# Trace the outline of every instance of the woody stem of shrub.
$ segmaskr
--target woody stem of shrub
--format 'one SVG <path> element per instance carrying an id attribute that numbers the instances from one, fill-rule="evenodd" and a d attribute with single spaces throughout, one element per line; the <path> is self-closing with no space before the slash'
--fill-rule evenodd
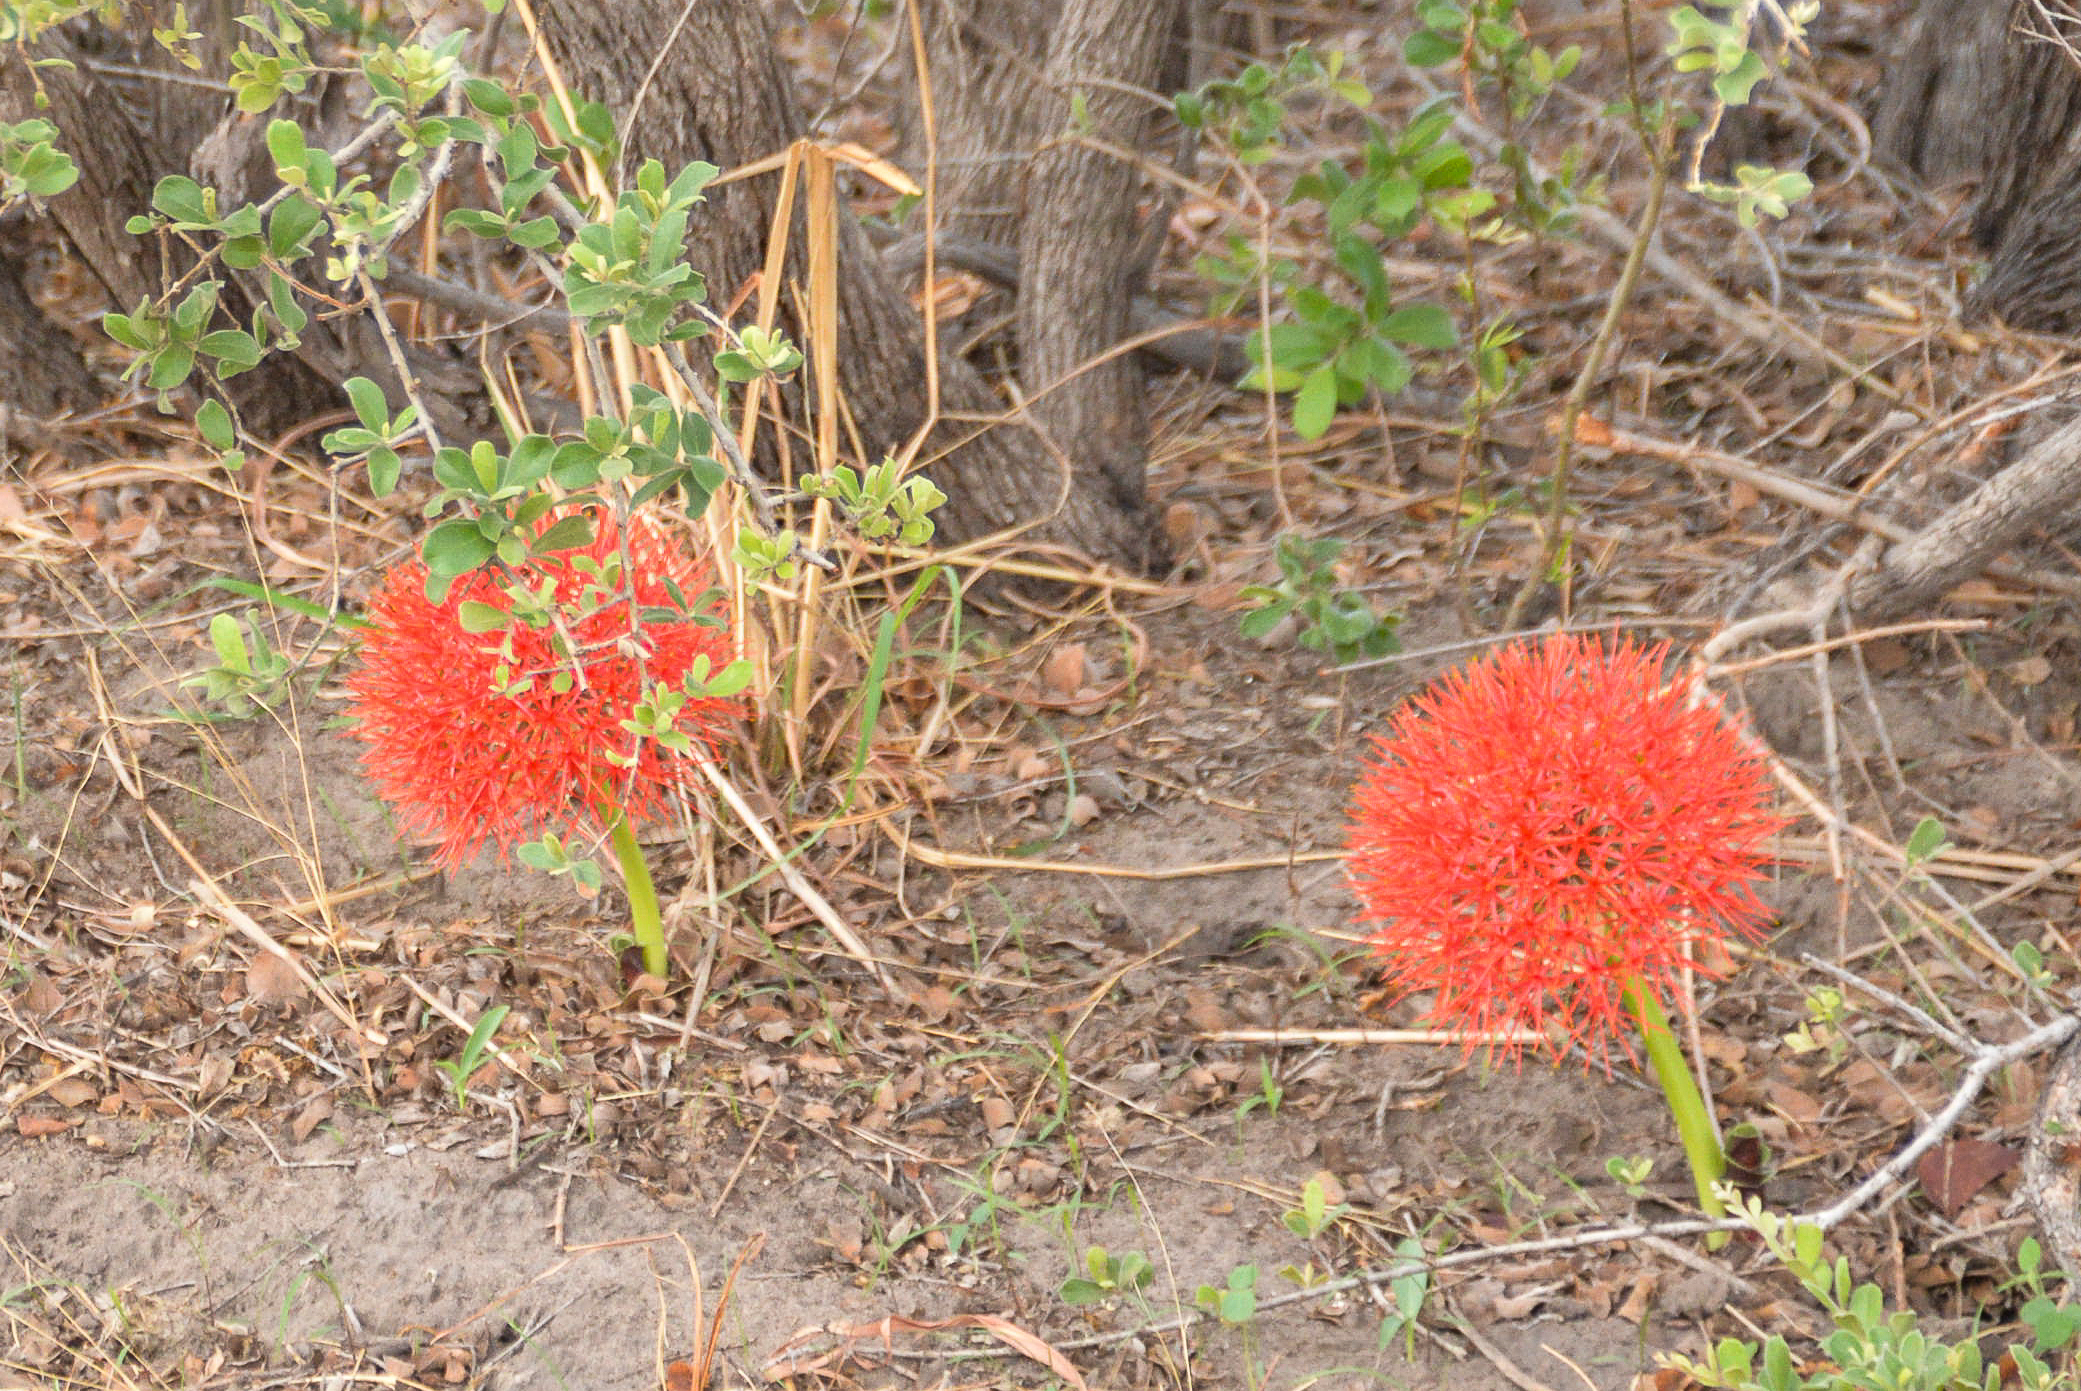
<path id="1" fill-rule="evenodd" d="M 1713 1187 L 1725 1176 L 1725 1155 L 1713 1121 L 1665 1013 L 1650 989 L 1636 977 L 1622 988 L 1622 1003 L 1639 1028 L 1651 1068 L 1668 1101 L 1692 1172 L 1701 1208 L 1709 1218 L 1720 1219 L 1727 1213 Z"/>
<path id="2" fill-rule="evenodd" d="M 608 816 L 609 834 L 622 874 L 629 902 L 633 935 L 642 952 L 644 969 L 647 974 L 661 978 L 667 978 L 669 966 L 658 899 L 644 854 L 624 814 L 616 810 Z"/>

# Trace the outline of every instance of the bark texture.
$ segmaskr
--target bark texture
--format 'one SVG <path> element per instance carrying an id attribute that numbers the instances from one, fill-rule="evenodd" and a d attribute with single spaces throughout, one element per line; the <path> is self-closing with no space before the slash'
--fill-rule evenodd
<path id="1" fill-rule="evenodd" d="M 1137 168 L 1068 129 L 1072 92 L 1089 119 L 1091 137 L 1118 150 L 1142 150 L 1154 112 L 1141 93 L 1155 86 L 1174 44 L 1179 5 L 1173 0 L 1081 0 L 1064 14 L 1051 42 L 1046 81 L 1062 129 L 1029 163 L 1020 246 L 1022 285 L 1018 313 L 1021 368 L 1036 422 L 1054 448 L 1073 458 L 1110 505 L 1147 526 L 1144 468 L 1147 425 L 1141 364 L 1130 354 L 1104 355 L 1126 335 L 1134 296 L 1145 276 L 1154 244 L 1143 249 L 1136 194 L 1141 179 Z"/>
<path id="2" fill-rule="evenodd" d="M 699 158 L 727 169 L 779 152 L 805 133 L 805 122 L 788 74 L 779 64 L 764 8 L 757 0 L 632 0 L 609 7 L 577 0 L 537 0 L 544 33 L 568 80 L 621 114 L 629 159 L 658 158 L 670 171 Z M 1032 430 L 1012 422 L 976 433 L 974 421 L 1000 415 L 1004 404 L 966 363 L 944 354 L 940 364 L 943 423 L 925 454 L 953 450 L 928 469 L 952 499 L 941 513 L 948 534 L 960 539 L 1030 525 L 1027 535 L 1075 546 L 1096 557 L 1139 568 L 1148 560 L 1151 532 L 1139 507 L 1125 508 L 1105 475 L 1075 454 L 1058 459 Z M 838 355 L 845 399 L 870 455 L 901 446 L 924 418 L 922 323 L 853 220 L 841 216 L 838 250 L 842 284 Z M 724 303 L 761 267 L 776 181 L 768 177 L 737 182 L 715 190 L 695 229 L 696 265 L 709 277 L 712 296 Z M 806 265 L 798 224 L 789 265 Z"/>
<path id="3" fill-rule="evenodd" d="M 2081 32 L 2081 15 L 2070 0 L 1974 0 L 2005 11 L 1997 80 L 1981 115 L 1988 129 L 1985 171 L 1973 228 L 1976 239 L 1989 253 L 1989 271 L 1972 296 L 1971 307 L 2027 329 L 2067 334 L 2081 328 L 2081 138 L 2081 62 L 2067 45 Z M 1954 55 L 1938 36 L 1930 41 L 1945 60 Z"/>
<path id="4" fill-rule="evenodd" d="M 2005 45 L 2011 0 L 1920 0 L 1897 41 L 1871 125 L 1876 150 L 1932 186 L 1979 178 L 1986 167 L 1990 146 L 1989 113 L 2001 108 L 2007 64 Z"/>
<path id="5" fill-rule="evenodd" d="M 49 323 L 31 297 L 23 280 L 24 266 L 9 247 L 20 244 L 21 229 L 0 227 L 0 344 L 33 344 L 30 351 L 19 351 L 0 358 L 0 409 L 20 410 L 37 417 L 55 416 L 69 409 L 85 410 L 98 395 L 91 371 L 70 336 Z"/>
<path id="6" fill-rule="evenodd" d="M 1060 3 L 1044 0 L 920 0 L 936 118 L 938 226 L 948 235 L 1011 250 L 1017 248 L 1024 209 L 1021 189 L 1047 103 L 1048 41 Z M 908 169 L 923 172 L 929 151 L 916 105 L 907 108 L 904 149 Z M 914 91 L 919 79 L 913 69 L 908 77 Z"/>
<path id="7" fill-rule="evenodd" d="M 1951 588 L 1983 570 L 1988 562 L 2032 529 L 2073 513 L 2077 496 L 2081 496 L 2081 418 L 2060 427 L 1915 536 L 1888 549 L 1878 570 L 1851 584 L 1849 604 L 1865 622 L 1879 622 L 1923 610 Z"/>
<path id="8" fill-rule="evenodd" d="M 0 121 L 41 115 L 55 123 L 82 176 L 77 186 L 47 204 L 53 222 L 106 291 L 110 306 L 124 311 L 157 296 L 195 266 L 195 257 L 179 237 L 139 238 L 124 230 L 127 219 L 148 210 L 152 189 L 161 177 L 182 172 L 220 190 L 225 208 L 266 197 L 275 184 L 263 141 L 265 123 L 235 116 L 224 91 L 199 84 L 149 37 L 149 26 L 171 22 L 172 4 L 136 5 L 123 34 L 83 20 L 44 35 L 37 56 L 62 59 L 69 65 L 36 69 L 12 59 L 0 63 Z M 337 385 L 350 375 L 368 375 L 400 401 L 399 383 L 369 321 L 359 316 L 312 321 L 296 354 L 272 354 L 255 369 L 222 383 L 225 397 L 249 430 L 276 434 L 345 401 Z M 478 401 L 473 371 L 446 353 L 415 350 L 408 357 L 434 420 L 447 434 L 472 438 L 490 417 Z M 222 82 L 239 32 L 230 23 L 231 6 L 202 6 L 193 23 L 204 32 L 194 46 L 206 77 Z M 66 331 L 39 318 L 0 321 L 0 347 L 17 357 L 64 352 Z M 309 99 L 281 113 L 300 120 L 314 145 L 327 143 L 329 119 L 343 115 L 322 83 Z M 219 320 L 249 323 L 263 296 L 255 279 L 219 271 L 227 283 Z M 46 111 L 34 104 L 39 89 L 50 101 Z"/>

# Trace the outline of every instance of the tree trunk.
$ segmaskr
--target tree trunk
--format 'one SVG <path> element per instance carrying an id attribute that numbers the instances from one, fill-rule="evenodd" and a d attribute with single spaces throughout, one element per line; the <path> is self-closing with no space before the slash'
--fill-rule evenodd
<path id="1" fill-rule="evenodd" d="M 92 373 L 72 339 L 49 322 L 29 294 L 23 278 L 24 266 L 10 247 L 21 245 L 22 230 L 17 226 L 0 228 L 0 343 L 33 344 L 33 350 L 16 352 L 0 363 L 0 408 L 19 410 L 38 417 L 54 416 L 69 409 L 86 410 L 98 396 Z"/>
<path id="2" fill-rule="evenodd" d="M 18 60 L 0 64 L 0 120 L 19 120 L 41 113 L 59 128 L 59 145 L 71 154 L 82 175 L 76 187 L 48 203 L 51 218 L 118 309 L 128 311 L 193 267 L 195 257 L 177 237 L 156 243 L 127 233 L 124 222 L 148 209 L 153 186 L 163 175 L 188 172 L 189 156 L 226 109 L 222 94 L 170 78 L 184 76 L 149 38 L 137 43 L 94 24 L 74 24 L 43 36 L 37 56 L 61 59 L 68 65 L 33 69 Z M 272 433 L 333 404 L 322 383 L 296 359 L 277 356 L 229 384 L 229 395 L 253 429 Z M 64 328 L 38 320 L 5 325 L 11 349 L 20 356 L 50 352 L 66 337 Z M 107 74 L 109 64 L 168 76 L 128 91 Z M 225 308 L 250 317 L 250 306 L 234 289 Z M 34 101 L 39 88 L 49 99 L 48 111 L 39 112 Z"/>
<path id="3" fill-rule="evenodd" d="M 66 64 L 35 69 L 13 58 L 0 63 L 0 122 L 38 115 L 53 121 L 81 173 L 79 184 L 47 205 L 55 224 L 108 294 L 111 307 L 124 311 L 159 295 L 195 266 L 195 256 L 180 237 L 140 238 L 124 230 L 127 219 L 148 209 L 153 188 L 162 177 L 180 172 L 220 190 L 225 208 L 267 197 L 275 183 L 263 140 L 265 123 L 233 114 L 223 90 L 198 83 L 149 37 L 150 25 L 171 23 L 172 5 L 162 0 L 126 16 L 131 29 L 121 34 L 84 20 L 43 35 L 35 54 Z M 400 401 L 399 382 L 366 315 L 313 319 L 295 354 L 270 354 L 257 368 L 221 383 L 222 393 L 247 428 L 263 436 L 281 432 L 345 402 L 337 386 L 349 376 L 368 375 Z M 439 353 L 412 349 L 407 355 L 436 425 L 467 443 L 489 420 L 472 372 Z M 206 76 L 222 82 L 240 31 L 230 25 L 231 5 L 202 6 L 195 23 L 206 31 L 193 46 Z M 70 350 L 63 329 L 37 318 L 27 322 L 0 319 L 0 345 L 19 357 Z M 226 287 L 219 317 L 247 324 L 264 296 L 255 278 L 218 268 Z M 311 130 L 325 121 L 328 83 L 288 114 Z M 47 110 L 35 103 L 39 91 L 49 100 Z"/>
<path id="4" fill-rule="evenodd" d="M 1049 21 L 1028 2 L 986 0 L 920 0 L 936 119 L 938 228 L 944 235 L 1016 251 L 1024 208 L 1020 190 L 1041 124 L 1047 78 Z M 907 106 L 903 153 L 908 168 L 922 174 L 929 153 L 920 115 L 915 105 Z M 919 78 L 910 64 L 909 82 L 915 86 Z"/>
<path id="5" fill-rule="evenodd" d="M 657 158 L 671 171 L 699 158 L 728 169 L 781 151 L 805 133 L 805 122 L 758 0 L 633 0 L 610 7 L 573 0 L 537 0 L 545 37 L 568 80 L 618 113 L 629 159 Z M 1140 569 L 1150 560 L 1153 537 L 1140 496 L 1125 496 L 1083 440 L 1072 439 L 1059 459 L 1032 428 L 1014 419 L 979 430 L 976 425 L 1004 414 L 1005 404 L 967 363 L 944 353 L 939 364 L 943 416 L 922 457 L 946 454 L 927 470 L 951 497 L 941 515 L 948 535 L 959 540 L 1019 527 L 1027 537 L 1070 545 L 1098 558 Z M 841 216 L 838 253 L 843 278 L 837 347 L 844 398 L 871 457 L 904 445 L 925 417 L 924 362 L 920 318 L 878 261 L 855 220 Z M 769 176 L 716 188 L 695 227 L 696 262 L 718 300 L 726 300 L 762 266 L 775 184 Z M 1078 286 L 1075 314 L 1089 313 L 1097 286 Z M 797 224 L 790 265 L 806 265 Z"/>
<path id="6" fill-rule="evenodd" d="M 1985 170 L 1990 146 L 1989 114 L 2002 108 L 2007 62 L 2005 44 L 2010 0 L 1920 0 L 1897 44 L 1871 125 L 1876 150 L 1932 186 L 1979 179 Z"/>
<path id="7" fill-rule="evenodd" d="M 1147 426 L 1141 365 L 1131 354 L 1104 355 L 1126 335 L 1132 302 L 1155 249 L 1137 216 L 1138 168 L 1070 131 L 1071 95 L 1090 124 L 1089 136 L 1118 150 L 1141 150 L 1154 113 L 1142 93 L 1154 86 L 1173 44 L 1178 7 L 1174 0 L 1081 0 L 1062 17 L 1051 43 L 1046 78 L 1060 132 L 1030 161 L 1020 239 L 1022 281 L 1018 317 L 1021 370 L 1032 404 L 1030 413 L 1053 447 L 1069 455 L 1116 508 L 1139 519 L 1146 515 L 1145 456 Z"/>
<path id="8" fill-rule="evenodd" d="M 2081 19 L 2073 0 L 1969 0 L 1969 6 L 1941 6 L 1931 23 L 1910 25 L 1911 47 L 1895 65 L 1908 89 L 1928 80 L 1917 73 L 1944 73 L 1938 92 L 1956 100 L 1935 100 L 1919 127 L 1905 122 L 1894 139 L 1926 161 L 1963 157 L 1962 151 L 1981 142 L 1981 188 L 1973 224 L 1974 237 L 1989 254 L 1989 270 L 1970 298 L 1970 309 L 1995 315 L 2020 328 L 2059 333 L 2081 331 L 2081 61 L 2067 45 Z M 1938 135 L 1939 123 L 1967 128 L 1956 134 Z"/>

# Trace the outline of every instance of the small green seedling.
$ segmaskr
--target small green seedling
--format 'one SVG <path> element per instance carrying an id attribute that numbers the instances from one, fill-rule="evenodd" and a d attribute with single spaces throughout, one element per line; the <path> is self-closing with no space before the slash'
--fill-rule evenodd
<path id="1" fill-rule="evenodd" d="M 489 1056 L 493 1037 L 509 1010 L 508 1006 L 501 1004 L 485 1008 L 456 1060 L 436 1060 L 433 1065 L 449 1077 L 457 1111 L 467 1110 L 467 1085 Z"/>
<path id="2" fill-rule="evenodd" d="M 2033 1351 L 2041 1355 L 2049 1354 L 2072 1345 L 2081 1330 L 2081 1307 L 2060 1303 L 2046 1290 L 2047 1279 L 2068 1280 L 2063 1272 L 2044 1272 L 2042 1248 L 2035 1238 L 2026 1238 L 2019 1247 L 2016 1259 L 2019 1275 L 2003 1288 L 2022 1287 L 2031 1295 L 2018 1312 L 2018 1320 L 2032 1331 L 2034 1342 Z"/>
<path id="3" fill-rule="evenodd" d="M 1236 1117 L 1239 1124 L 1252 1111 L 1261 1107 L 1272 1117 L 1276 1117 L 1283 1102 L 1284 1090 L 1274 1075 L 1267 1059 L 1260 1059 L 1260 1089 L 1258 1093 L 1242 1101 L 1237 1108 Z"/>
<path id="4" fill-rule="evenodd" d="M 1615 1156 L 1607 1159 L 1605 1165 L 1608 1175 L 1621 1186 L 1628 1196 L 1635 1199 L 1643 1198 L 1646 1193 L 1645 1185 L 1655 1165 L 1650 1158 L 1631 1156 L 1621 1157 Z"/>
<path id="5" fill-rule="evenodd" d="M 1273 586 L 1253 585 L 1242 590 L 1241 598 L 1255 607 L 1240 619 L 1241 635 L 1253 639 L 1266 637 L 1291 614 L 1300 624 L 1297 641 L 1305 648 L 1326 653 L 1338 664 L 1388 655 L 1401 649 L 1395 631 L 1401 616 L 1377 608 L 1366 596 L 1340 588 L 1334 566 L 1347 544 L 1337 537 L 1307 537 L 1288 533 L 1277 540 L 1274 557 L 1281 576 Z"/>
<path id="6" fill-rule="evenodd" d="M 1303 1241 L 1314 1241 L 1339 1219 L 1351 1210 L 1348 1203 L 1329 1204 L 1324 1186 L 1320 1180 L 1311 1178 L 1302 1187 L 1300 1205 L 1282 1214 L 1282 1221 L 1288 1230 Z"/>
<path id="7" fill-rule="evenodd" d="M 1398 1335 L 1405 1339 L 1405 1355 L 1411 1358 L 1415 1356 L 1415 1338 L 1419 1317 L 1431 1287 L 1431 1274 L 1427 1268 L 1419 1268 L 1389 1281 L 1389 1295 L 1394 1308 L 1383 1315 L 1378 1337 L 1378 1346 L 1383 1352 Z M 1422 1262 L 1428 1257 L 1420 1241 L 1411 1236 L 1402 1240 L 1396 1247 L 1396 1254 L 1401 1262 Z"/>
<path id="8" fill-rule="evenodd" d="M 1137 1251 L 1128 1251 L 1115 1256 L 1101 1246 L 1091 1246 L 1084 1255 L 1088 1277 L 1072 1277 L 1064 1281 L 1057 1291 L 1064 1302 L 1074 1306 L 1094 1304 L 1118 1295 L 1138 1293 L 1153 1277 L 1153 1268 L 1146 1255 Z"/>
<path id="9" fill-rule="evenodd" d="M 292 667 L 287 657 L 272 646 L 258 622 L 248 615 L 243 623 L 230 613 L 219 613 L 209 622 L 209 638 L 219 664 L 187 677 L 180 683 L 185 687 L 201 687 L 206 700 L 232 719 L 246 719 L 271 706 L 282 696 Z"/>
<path id="10" fill-rule="evenodd" d="M 2041 948 L 2027 940 L 2019 940 L 2011 950 L 2012 959 L 2027 983 L 2041 989 L 2049 988 L 2054 982 L 2054 975 L 2045 967 L 2045 957 Z"/>
<path id="11" fill-rule="evenodd" d="M 1925 817 L 1915 827 L 1903 848 L 1903 855 L 1909 868 L 1916 868 L 1950 848 L 1942 823 L 1933 817 Z"/>
<path id="12" fill-rule="evenodd" d="M 1830 986 L 1818 986 L 1808 993 L 1804 1002 L 1809 1018 L 1796 1029 L 1781 1038 L 1788 1050 L 1800 1055 L 1825 1051 L 1831 1064 L 1840 1063 L 1847 1053 L 1849 1045 L 1843 1029 L 1846 1000 L 1841 991 Z"/>
<path id="13" fill-rule="evenodd" d="M 1252 1263 L 1235 1267 L 1229 1274 L 1225 1288 L 1218 1288 L 1210 1284 L 1201 1284 L 1196 1291 L 1195 1303 L 1214 1314 L 1222 1323 L 1231 1327 L 1241 1327 L 1251 1322 L 1256 1312 L 1258 1267 Z"/>

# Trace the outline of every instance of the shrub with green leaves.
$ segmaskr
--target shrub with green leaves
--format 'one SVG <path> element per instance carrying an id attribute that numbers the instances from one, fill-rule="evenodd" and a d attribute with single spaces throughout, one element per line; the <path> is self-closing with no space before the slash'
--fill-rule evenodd
<path id="1" fill-rule="evenodd" d="M 1347 544 L 1339 538 L 1283 535 L 1277 540 L 1274 554 L 1281 576 L 1275 584 L 1245 587 L 1241 599 L 1256 606 L 1239 621 L 1244 637 L 1265 638 L 1291 615 L 1298 621 L 1297 641 L 1305 648 L 1324 653 L 1339 664 L 1387 655 L 1400 650 L 1396 631 L 1401 615 L 1380 609 L 1366 596 L 1342 588 L 1334 568 Z"/>
<path id="2" fill-rule="evenodd" d="M 2043 1391 L 2074 1385 L 2070 1378 L 2055 1371 L 2047 1359 L 2073 1344 L 2078 1320 L 2043 1294 L 2036 1243 L 2027 1242 L 2018 1264 L 2037 1293 L 2022 1315 L 2033 1336 L 2028 1342 L 2012 1342 L 2001 1358 L 1988 1358 L 1975 1338 L 1950 1343 L 1924 1332 L 1914 1312 L 1889 1309 L 1878 1285 L 1854 1282 L 1846 1258 L 1829 1261 L 1824 1254 L 1824 1232 L 1816 1225 L 1783 1219 L 1728 1189 L 1724 1192 L 1731 1212 L 1754 1229 L 1772 1256 L 1791 1272 L 1823 1311 L 1832 1329 L 1820 1339 L 1821 1360 L 1796 1356 L 1784 1336 L 1774 1334 L 1762 1342 L 1729 1337 L 1716 1342 L 1703 1362 L 1675 1354 L 1663 1360 L 1702 1386 L 1733 1391 L 2000 1391 L 2006 1387 Z M 2014 1365 L 2013 1380 L 2005 1376 L 2003 1362 Z"/>

